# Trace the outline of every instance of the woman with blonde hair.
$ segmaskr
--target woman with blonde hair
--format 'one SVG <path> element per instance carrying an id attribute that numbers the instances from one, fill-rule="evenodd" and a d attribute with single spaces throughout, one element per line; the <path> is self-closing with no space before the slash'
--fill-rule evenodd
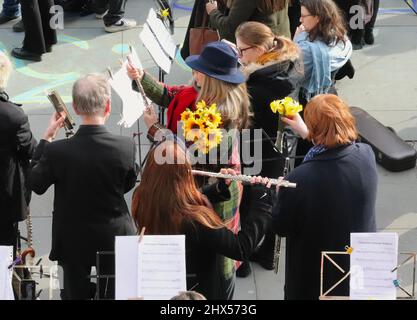
<path id="1" fill-rule="evenodd" d="M 214 210 L 207 197 L 199 191 L 191 171 L 192 168 L 186 153 L 175 141 L 165 141 L 150 151 L 143 173 L 141 182 L 134 192 L 132 202 L 132 214 L 139 231 L 146 226 L 146 234 L 155 235 L 166 235 L 185 234 L 186 248 L 186 262 L 188 290 L 195 290 L 202 294 L 209 300 L 214 299 L 221 300 L 232 299 L 234 293 L 230 291 L 230 286 L 235 283 L 224 277 L 224 256 L 237 260 L 247 259 L 260 242 L 270 221 L 270 206 L 265 206 L 256 212 L 251 213 L 250 220 L 243 229 L 236 234 L 230 231 Z M 223 192 L 225 198 L 232 196 L 226 188 Z M 159 156 L 165 157 L 166 161 L 160 161 Z"/>
<path id="2" fill-rule="evenodd" d="M 302 62 L 299 49 L 290 39 L 282 36 L 276 36 L 268 26 L 258 22 L 245 22 L 236 29 L 236 47 L 241 63 L 245 66 L 244 71 L 247 77 L 247 85 L 249 94 L 251 98 L 251 104 L 253 115 L 252 130 L 262 130 L 263 134 L 262 149 L 262 154 L 255 155 L 256 160 L 262 163 L 262 168 L 259 174 L 265 177 L 276 178 L 282 175 L 286 157 L 279 152 L 274 147 L 278 129 L 279 115 L 273 113 L 269 106 L 272 101 L 290 96 L 297 100 L 299 89 L 299 83 L 303 76 Z M 261 263 L 263 267 L 269 270 L 273 268 L 273 251 L 275 240 L 272 230 L 267 236 L 262 246 L 253 259 Z M 256 186 L 245 186 L 241 209 L 242 219 L 251 205 L 251 199 L 257 196 Z M 250 270 L 244 262 L 237 276 L 247 276 Z M 268 197 L 264 197 L 265 201 L 273 202 L 275 194 L 271 193 Z M 250 140 L 250 144 L 255 143 Z"/>
<path id="3" fill-rule="evenodd" d="M 129 76 L 134 80 L 133 85 L 137 90 L 136 81 L 140 81 L 148 97 L 157 104 L 168 109 L 167 129 L 176 134 L 181 118 L 181 114 L 188 108 L 192 110 L 196 110 L 196 102 L 203 100 L 209 105 L 215 103 L 222 118 L 222 126 L 227 132 L 223 131 L 222 143 L 227 148 L 218 148 L 210 151 L 209 156 L 216 153 L 217 163 L 213 165 L 210 157 L 210 164 L 207 164 L 207 158 L 203 159 L 204 163 L 194 164 L 201 169 L 218 172 L 221 166 L 227 166 L 239 172 L 240 168 L 240 161 L 237 136 L 237 131 L 232 129 L 240 130 L 247 127 L 249 123 L 249 99 L 245 83 L 245 77 L 239 68 L 237 55 L 228 45 L 222 42 L 212 42 L 205 47 L 201 55 L 191 56 L 186 59 L 186 63 L 193 71 L 194 84 L 190 86 L 169 86 L 159 83 L 146 73 L 130 65 L 128 69 Z M 227 224 L 230 229 L 237 233 L 240 225 L 240 218 L 239 209 L 242 191 L 242 184 L 234 181 L 229 187 L 232 196 L 227 200 L 215 205 L 215 210 L 218 214 Z M 144 121 L 148 128 L 148 137 L 161 139 L 166 131 L 164 126 L 158 122 L 157 116 L 152 108 L 151 112 L 144 112 Z M 235 275 L 236 264 L 231 259 L 224 259 L 224 277 L 232 281 Z M 207 183 L 207 179 L 201 179 L 198 184 L 202 186 Z M 233 293 L 233 287 L 229 290 Z"/>
<path id="4" fill-rule="evenodd" d="M 304 138 L 310 140 L 314 145 L 307 154 L 302 164 L 293 170 L 286 178 L 297 183 L 297 190 L 280 189 L 277 202 L 273 210 L 273 222 L 275 231 L 279 236 L 286 237 L 285 299 L 318 299 L 320 294 L 320 267 L 322 251 L 344 251 L 345 246 L 350 244 L 350 232 L 376 232 L 375 209 L 377 186 L 377 173 L 374 153 L 369 145 L 354 142 L 358 136 L 354 119 L 347 104 L 338 97 L 331 94 L 316 95 L 308 104 L 304 113 L 305 124 L 298 114 L 293 119 L 283 118 L 288 124 Z M 331 268 L 326 271 L 323 287 L 328 289 L 340 279 L 340 271 Z M 349 296 L 349 282 L 344 281 L 333 291 L 332 295 Z M 349 260 L 337 261 L 344 270 L 349 270 Z"/>

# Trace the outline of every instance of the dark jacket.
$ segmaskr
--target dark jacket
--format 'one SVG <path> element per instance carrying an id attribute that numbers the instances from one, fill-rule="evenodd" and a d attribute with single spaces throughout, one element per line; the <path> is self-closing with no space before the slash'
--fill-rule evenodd
<path id="1" fill-rule="evenodd" d="M 296 189 L 280 188 L 278 200 L 273 210 L 273 225 L 277 234 L 286 238 L 285 293 L 285 299 L 318 299 L 320 294 L 320 267 L 322 251 L 344 251 L 345 246 L 350 244 L 350 232 L 376 232 L 375 205 L 377 189 L 377 177 L 375 157 L 370 147 L 364 144 L 357 143 L 352 145 L 329 150 L 300 165 L 287 176 L 288 180 L 297 184 Z M 342 273 L 330 265 L 325 265 L 324 289 L 328 289 L 341 279 Z M 344 281 L 331 295 L 349 295 L 349 281 Z M 344 270 L 349 270 L 349 256 L 344 256 L 342 260 L 338 262 Z"/>
<path id="2" fill-rule="evenodd" d="M 199 28 L 204 26 L 203 20 L 206 19 L 209 26 L 210 24 L 210 19 L 206 11 L 206 4 L 207 0 L 195 0 L 192 12 L 190 18 L 185 37 L 181 50 L 181 55 L 184 60 L 190 55 L 189 48 L 190 28 Z M 218 1 L 218 10 L 221 12 L 225 12 L 226 8 L 222 1 Z"/>
<path id="3" fill-rule="evenodd" d="M 240 261 L 247 260 L 257 247 L 271 224 L 271 206 L 262 201 L 258 201 L 256 205 L 257 210 L 249 213 L 248 221 L 242 229 L 237 235 L 225 227 L 218 229 L 210 229 L 194 221 L 187 220 L 183 222 L 182 231 L 186 236 L 186 254 L 187 286 L 188 290 L 192 289 L 203 294 L 208 300 L 226 300 L 229 296 L 227 284 L 223 275 L 224 261 L 224 256 Z M 223 201 L 230 197 L 228 190 L 221 187 L 222 195 L 216 193 L 211 186 L 204 188 L 203 192 L 211 202 Z"/>
<path id="4" fill-rule="evenodd" d="M 26 219 L 27 215 L 31 192 L 27 185 L 27 170 L 29 166 L 29 161 L 33 154 L 37 144 L 30 129 L 28 118 L 20 106 L 12 103 L 8 100 L 8 96 L 4 92 L 0 94 L 0 225 L 10 224 L 16 222 Z"/>
<path id="5" fill-rule="evenodd" d="M 257 64 L 252 64 L 247 67 L 246 71 L 249 76 L 247 81 L 248 91 L 251 98 L 252 111 L 254 115 L 253 122 L 253 128 L 258 129 L 263 128 L 271 140 L 270 140 L 263 134 L 262 149 L 262 154 L 255 154 L 256 160 L 262 162 L 262 170 L 259 175 L 266 177 L 276 178 L 282 174 L 284 163 L 284 157 L 279 153 L 274 150 L 273 145 L 276 139 L 279 115 L 272 112 L 270 104 L 273 100 L 282 99 L 288 96 L 294 97 L 298 97 L 299 83 L 303 76 L 301 62 L 297 61 L 293 62 L 289 60 L 279 62 L 270 62 L 264 66 Z M 258 140 L 254 143 L 260 143 Z"/>
<path id="6" fill-rule="evenodd" d="M 282 10 L 272 13 L 265 13 L 260 11 L 257 7 L 257 1 L 253 0 L 234 0 L 230 9 L 223 12 L 220 10 L 213 10 L 210 14 L 210 25 L 219 32 L 221 39 L 226 39 L 232 42 L 236 42 L 235 35 L 235 31 L 240 24 L 247 21 L 254 21 L 262 23 L 268 26 L 276 35 L 290 37 L 290 31 L 288 13 L 288 1 Z"/>
<path id="7" fill-rule="evenodd" d="M 89 125 L 80 127 L 76 134 L 72 138 L 49 143 L 42 139 L 33 158 L 30 176 L 31 187 L 36 194 L 43 194 L 53 184 L 55 188 L 54 207 L 52 227 L 52 247 L 49 259 L 63 262 L 88 264 L 95 265 L 96 251 L 114 251 L 115 236 L 136 234 L 135 228 L 123 195 L 134 187 L 138 171 L 138 167 L 135 161 L 135 145 L 132 139 L 110 134 L 104 126 Z"/>

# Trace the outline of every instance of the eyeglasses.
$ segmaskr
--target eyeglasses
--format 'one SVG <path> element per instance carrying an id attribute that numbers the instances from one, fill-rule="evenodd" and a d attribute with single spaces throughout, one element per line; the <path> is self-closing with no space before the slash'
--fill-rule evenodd
<path id="1" fill-rule="evenodd" d="M 256 46 L 251 46 L 246 48 L 240 49 L 242 48 L 237 47 L 237 51 L 239 56 L 243 56 L 243 52 L 250 49 L 254 48 Z"/>
<path id="2" fill-rule="evenodd" d="M 314 16 L 311 14 L 307 14 L 309 15 L 302 15 L 299 17 L 304 18 L 311 16 Z"/>

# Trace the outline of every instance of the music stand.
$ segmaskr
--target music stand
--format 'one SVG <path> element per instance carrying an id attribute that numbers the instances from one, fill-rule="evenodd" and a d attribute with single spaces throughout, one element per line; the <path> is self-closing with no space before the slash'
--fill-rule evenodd
<path id="1" fill-rule="evenodd" d="M 168 31 L 165 24 L 158 16 L 153 8 L 149 12 L 149 13 L 140 36 L 143 44 L 159 69 L 159 74 L 158 79 L 161 83 L 165 81 L 165 75 L 169 73 L 178 50 L 179 46 L 175 42 L 170 31 Z M 165 113 L 163 108 L 159 106 L 159 120 L 162 125 L 165 121 Z"/>
<path id="2" fill-rule="evenodd" d="M 407 5 L 408 6 L 410 7 L 413 12 L 417 15 L 417 0 L 404 0 L 404 1 Z"/>

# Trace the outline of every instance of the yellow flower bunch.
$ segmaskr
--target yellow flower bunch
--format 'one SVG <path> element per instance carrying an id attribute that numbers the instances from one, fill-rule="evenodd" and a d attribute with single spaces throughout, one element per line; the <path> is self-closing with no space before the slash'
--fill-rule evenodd
<path id="1" fill-rule="evenodd" d="M 290 97 L 286 97 L 283 99 L 279 100 L 275 100 L 270 103 L 270 107 L 273 112 L 276 113 L 278 112 L 281 115 L 287 117 L 292 117 L 296 115 L 298 113 L 303 110 L 303 107 L 298 102 L 294 100 Z"/>
<path id="2" fill-rule="evenodd" d="M 181 115 L 181 120 L 184 124 L 184 134 L 186 141 L 194 142 L 199 150 L 206 154 L 213 148 L 217 147 L 220 143 L 222 139 L 222 134 L 219 127 L 222 122 L 221 114 L 217 110 L 216 104 L 214 104 L 207 106 L 205 101 L 203 100 L 196 104 L 196 109 L 194 112 L 187 108 Z"/>

